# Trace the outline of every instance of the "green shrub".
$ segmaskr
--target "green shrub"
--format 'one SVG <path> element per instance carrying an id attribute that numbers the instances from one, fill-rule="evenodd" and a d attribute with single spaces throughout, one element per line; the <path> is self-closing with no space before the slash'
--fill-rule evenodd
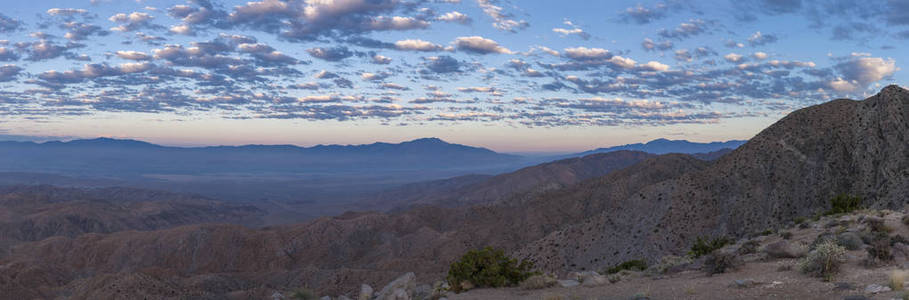
<path id="1" fill-rule="evenodd" d="M 630 270 L 643 271 L 648 267 L 645 261 L 641 260 L 629 260 L 608 269 L 606 271 L 607 274 L 612 274 L 617 273 L 623 270 Z"/>
<path id="2" fill-rule="evenodd" d="M 853 196 L 846 194 L 840 194 L 830 200 L 831 204 L 831 209 L 827 211 L 824 215 L 831 215 L 844 213 L 848 213 L 862 208 L 862 198 L 857 196 Z"/>
<path id="3" fill-rule="evenodd" d="M 840 266 L 845 260 L 846 250 L 844 247 L 837 245 L 835 241 L 831 240 L 826 240 L 817 246 L 817 248 L 808 254 L 799 264 L 800 269 L 803 273 L 818 277 L 822 277 L 829 281 L 836 272 L 838 272 Z"/>
<path id="4" fill-rule="evenodd" d="M 497 287 L 514 286 L 534 275 L 539 274 L 536 272 L 532 272 L 533 264 L 527 261 L 523 261 L 519 262 L 515 259 L 506 256 L 502 250 L 487 247 L 482 249 L 468 251 L 460 260 L 452 263 L 446 279 L 454 292 L 458 292 L 469 289 L 461 285 L 464 283 L 477 287 Z"/>
<path id="5" fill-rule="evenodd" d="M 290 299 L 299 300 L 314 300 L 318 299 L 317 295 L 311 290 L 306 288 L 302 288 L 297 290 L 290 294 Z"/>
<path id="6" fill-rule="evenodd" d="M 688 253 L 691 257 L 692 256 L 696 258 L 705 255 L 709 254 L 715 250 L 719 249 L 726 245 L 731 243 L 731 240 L 724 237 L 715 238 L 708 241 L 706 238 L 698 237 Z"/>

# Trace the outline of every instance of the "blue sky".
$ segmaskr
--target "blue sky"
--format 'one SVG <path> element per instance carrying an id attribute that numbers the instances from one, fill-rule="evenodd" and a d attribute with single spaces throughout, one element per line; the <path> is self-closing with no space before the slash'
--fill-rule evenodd
<path id="1" fill-rule="evenodd" d="M 901 63 L 909 59 L 904 47 L 909 41 L 909 1 L 779 0 L 745 1 L 585 1 L 414 0 L 198 1 L 69 1 L 5 1 L 0 16 L 0 137 L 131 137 L 169 145 L 249 144 L 355 144 L 382 141 L 394 142 L 429 136 L 504 151 L 571 151 L 664 138 L 704 141 L 748 138 L 792 110 L 842 97 L 865 98 L 887 84 L 908 85 Z"/>

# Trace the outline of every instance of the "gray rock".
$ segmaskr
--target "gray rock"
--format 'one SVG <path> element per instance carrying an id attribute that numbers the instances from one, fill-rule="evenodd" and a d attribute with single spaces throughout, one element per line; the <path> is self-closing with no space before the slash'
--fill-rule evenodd
<path id="1" fill-rule="evenodd" d="M 738 280 L 734 280 L 733 285 L 734 286 L 740 288 L 747 288 L 755 286 L 757 283 L 755 280 L 751 279 L 742 279 Z"/>
<path id="2" fill-rule="evenodd" d="M 807 248 L 783 240 L 777 242 L 766 245 L 762 251 L 772 258 L 798 258 L 804 256 L 807 252 Z"/>
<path id="3" fill-rule="evenodd" d="M 864 291 L 866 293 L 874 294 L 891 291 L 890 287 L 883 286 L 876 284 L 871 284 L 866 287 Z"/>
<path id="4" fill-rule="evenodd" d="M 361 287 L 360 292 L 357 298 L 359 300 L 368 300 L 372 299 L 374 292 L 373 288 L 367 284 L 362 284 Z"/>
<path id="5" fill-rule="evenodd" d="M 852 295 L 844 297 L 844 300 L 869 300 L 868 298 L 862 295 Z"/>
<path id="6" fill-rule="evenodd" d="M 559 280 L 558 283 L 561 287 L 566 287 L 564 288 L 573 287 L 580 285 L 580 282 L 576 281 L 578 280 L 573 280 L 569 279 L 567 280 Z"/>
<path id="7" fill-rule="evenodd" d="M 344 295 L 341 295 L 337 297 L 337 300 L 353 300 L 348 297 Z"/>
<path id="8" fill-rule="evenodd" d="M 276 291 L 271 295 L 271 299 L 274 300 L 284 300 L 285 298 L 284 294 L 280 292 Z"/>
<path id="9" fill-rule="evenodd" d="M 416 287 L 416 278 L 414 272 L 409 272 L 391 282 L 382 289 L 376 296 L 375 300 L 412 300 Z"/>
<path id="10" fill-rule="evenodd" d="M 592 271 L 586 271 L 588 272 L 583 272 L 579 274 L 581 285 L 587 287 L 592 287 L 604 285 L 609 283 L 609 279 L 605 276 L 599 274 L 599 273 Z"/>
<path id="11" fill-rule="evenodd" d="M 852 290 L 853 288 L 853 287 L 850 283 L 846 282 L 838 282 L 834 284 L 835 286 L 834 290 Z"/>
<path id="12" fill-rule="evenodd" d="M 319 299 L 321 300 L 331 300 L 333 299 L 329 296 L 324 296 Z"/>

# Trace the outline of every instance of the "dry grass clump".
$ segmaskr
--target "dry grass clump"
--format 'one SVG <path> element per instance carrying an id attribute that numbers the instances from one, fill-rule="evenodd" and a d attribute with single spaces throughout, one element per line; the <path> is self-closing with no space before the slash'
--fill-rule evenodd
<path id="1" fill-rule="evenodd" d="M 903 290 L 904 286 L 903 287 L 904 283 L 909 276 L 909 272 L 902 270 L 893 270 L 889 275 L 889 286 L 892 290 L 897 291 Z"/>

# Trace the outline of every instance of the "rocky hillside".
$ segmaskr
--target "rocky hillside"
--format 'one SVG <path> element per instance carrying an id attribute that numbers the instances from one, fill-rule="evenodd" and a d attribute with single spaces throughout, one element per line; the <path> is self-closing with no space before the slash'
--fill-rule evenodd
<path id="1" fill-rule="evenodd" d="M 524 168 L 517 171 L 490 177 L 478 176 L 465 176 L 442 180 L 408 185 L 382 193 L 375 199 L 369 202 L 373 207 L 395 207 L 419 205 L 430 205 L 450 207 L 484 204 L 488 204 L 516 197 L 531 198 L 541 193 L 570 186 L 591 178 L 603 176 L 611 172 L 628 167 L 655 155 L 637 151 L 614 151 L 616 152 L 594 154 L 581 157 L 565 159 Z"/>
<path id="2" fill-rule="evenodd" d="M 709 168 L 648 187 L 624 200 L 619 210 L 605 211 L 584 223 L 555 232 L 521 251 L 523 256 L 550 270 L 558 270 L 571 265 L 595 268 L 632 259 L 655 260 L 666 253 L 677 253 L 688 247 L 699 236 L 738 236 L 771 228 L 799 217 L 810 216 L 829 207 L 829 199 L 840 193 L 862 196 L 874 208 L 898 208 L 905 204 L 909 193 L 909 91 L 896 86 L 889 86 L 880 93 L 863 101 L 838 100 L 796 111 L 771 126 L 731 153 L 722 157 Z"/>
<path id="3" fill-rule="evenodd" d="M 252 206 L 231 205 L 195 196 L 147 190 L 120 188 L 86 189 L 62 188 L 47 186 L 12 186 L 0 188 L 0 250 L 0 254 L 5 253 L 7 247 L 24 241 L 36 241 L 55 236 L 75 237 L 87 233 L 108 233 L 129 230 L 151 230 L 174 227 L 182 225 L 204 223 L 229 223 L 255 225 L 264 212 Z"/>

